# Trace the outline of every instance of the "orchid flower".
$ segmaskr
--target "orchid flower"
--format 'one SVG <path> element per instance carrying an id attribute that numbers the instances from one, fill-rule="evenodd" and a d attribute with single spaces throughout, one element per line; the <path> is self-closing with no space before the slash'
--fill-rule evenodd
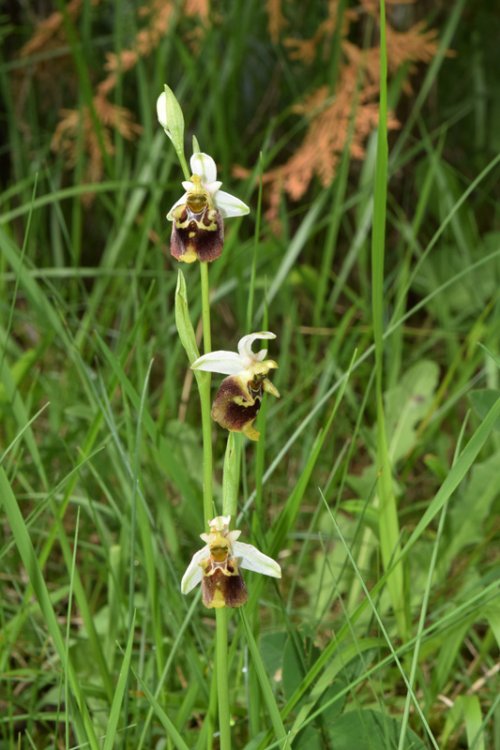
<path id="1" fill-rule="evenodd" d="M 238 352 L 222 351 L 214 351 L 201 356 L 191 365 L 192 369 L 213 372 L 228 375 L 221 383 L 212 406 L 211 417 L 223 427 L 231 431 L 243 432 L 249 439 L 258 440 L 259 434 L 253 425 L 261 405 L 263 393 L 267 392 L 276 397 L 280 397 L 279 392 L 267 377 L 269 371 L 278 367 L 276 362 L 266 358 L 267 348 L 256 353 L 252 349 L 252 345 L 255 340 L 267 340 L 276 338 L 274 333 L 265 331 L 246 335 L 238 342 Z"/>
<path id="2" fill-rule="evenodd" d="M 248 214 L 250 209 L 242 201 L 220 189 L 222 183 L 216 179 L 217 173 L 215 162 L 209 155 L 199 152 L 192 154 L 190 162 L 192 173 L 191 179 L 181 182 L 185 192 L 172 207 L 167 215 L 167 219 L 173 222 L 170 249 L 173 256 L 178 260 L 189 263 L 196 261 L 209 262 L 219 257 L 222 251 L 224 238 L 224 226 L 223 219 Z"/>
<path id="3" fill-rule="evenodd" d="M 239 530 L 229 531 L 230 516 L 218 516 L 209 522 L 210 533 L 200 535 L 206 545 L 194 554 L 181 581 L 181 592 L 187 595 L 198 583 L 202 584 L 202 601 L 207 608 L 238 607 L 246 602 L 248 594 L 239 569 L 246 569 L 275 578 L 281 578 L 281 569 L 278 563 L 261 552 L 255 546 L 237 541 L 241 533 Z"/>

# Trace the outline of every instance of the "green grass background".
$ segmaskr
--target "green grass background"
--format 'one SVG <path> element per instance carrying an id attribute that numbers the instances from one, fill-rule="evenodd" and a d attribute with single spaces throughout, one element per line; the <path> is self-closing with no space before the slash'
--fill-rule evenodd
<path id="1" fill-rule="evenodd" d="M 242 450 L 239 527 L 245 539 L 281 561 L 283 582 L 245 575 L 251 597 L 243 612 L 231 612 L 229 661 L 233 746 L 253 750 L 276 747 L 350 749 L 462 748 L 500 750 L 499 600 L 500 352 L 500 94 L 498 89 L 500 12 L 493 1 L 430 3 L 417 11 L 440 31 L 439 53 L 412 77 L 413 93 L 402 93 L 409 71 L 401 70 L 381 92 L 381 128 L 370 136 L 362 163 L 343 154 L 336 179 L 326 190 L 315 180 L 300 202 L 280 201 L 280 232 L 273 232 L 264 215 L 266 195 L 253 177 L 293 154 L 307 124 L 292 109 L 336 70 L 320 58 L 309 68 L 289 60 L 284 45 L 270 41 L 264 3 L 241 0 L 217 3 L 195 49 L 188 36 L 199 23 L 177 11 L 161 45 L 120 78 L 113 101 L 131 109 L 144 131 L 132 144 L 115 135 L 114 155 L 105 159 L 103 181 L 88 185 L 84 179 L 87 156 L 81 147 L 70 171 L 49 146 L 60 108 L 87 106 L 107 53 L 127 48 L 141 22 L 137 3 L 102 3 L 94 8 L 87 0 L 59 46 L 39 53 L 42 61 L 61 60 L 61 79 L 34 75 L 34 59 L 20 59 L 17 52 L 49 9 L 7 5 L 1 20 L 0 381 L 0 748 L 217 748 L 213 617 L 194 594 L 183 598 L 178 584 L 203 531 L 200 405 L 175 328 L 174 306 L 177 266 L 167 253 L 170 226 L 164 216 L 179 195 L 181 175 L 168 139 L 156 123 L 155 102 L 165 81 L 174 89 L 184 110 L 187 130 L 216 159 L 225 188 L 251 205 L 252 217 L 228 223 L 224 255 L 210 267 L 213 347 L 232 349 L 248 331 L 268 328 L 279 334 L 269 353 L 280 365 L 273 379 L 283 398 L 266 402 L 259 418 L 261 441 Z M 308 36 L 325 15 L 324 3 L 284 4 L 292 31 Z M 199 272 L 196 267 L 184 267 L 193 325 L 201 336 Z M 215 498 L 220 508 L 225 437 L 214 424 Z M 394 108 L 402 127 L 386 136 L 385 107 Z M 247 181 L 233 177 L 234 164 L 252 171 Z"/>

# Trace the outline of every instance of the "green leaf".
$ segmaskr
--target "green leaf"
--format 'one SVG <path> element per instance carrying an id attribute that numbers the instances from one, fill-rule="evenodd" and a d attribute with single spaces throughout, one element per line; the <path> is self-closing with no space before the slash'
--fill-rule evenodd
<path id="1" fill-rule="evenodd" d="M 482 419 L 484 419 L 486 415 L 500 395 L 500 391 L 493 389 L 472 390 L 468 395 L 471 405 L 478 416 Z M 493 429 L 500 430 L 500 417 L 495 423 Z"/>
<path id="2" fill-rule="evenodd" d="M 472 469 L 470 479 L 464 491 L 454 502 L 449 514 L 450 525 L 449 542 L 443 554 L 444 558 L 448 564 L 467 546 L 481 544 L 487 537 L 483 527 L 493 511 L 493 503 L 499 498 L 498 478 L 500 474 L 500 452 L 497 452 L 481 463 L 476 464 Z"/>
<path id="3" fill-rule="evenodd" d="M 198 141 L 196 136 L 193 133 L 192 140 L 192 146 L 193 154 L 196 153 L 200 153 L 201 149 Z"/>
<path id="4" fill-rule="evenodd" d="M 310 667 L 316 660 L 319 655 L 319 650 L 314 647 L 311 637 L 295 631 L 287 640 L 283 654 L 283 686 L 286 699 L 289 700 L 295 691 L 300 685 Z"/>
<path id="5" fill-rule="evenodd" d="M 108 720 L 108 724 L 104 743 L 103 750 L 113 750 L 114 745 L 117 738 L 116 737 L 121 708 L 123 701 L 129 678 L 130 666 L 134 638 L 135 618 L 135 612 L 130 627 L 128 640 L 118 679 Z"/>
<path id="6" fill-rule="evenodd" d="M 289 635 L 283 631 L 279 632 L 271 632 L 263 634 L 259 641 L 259 649 L 269 677 L 273 679 L 278 670 L 282 668 L 284 649 Z"/>
<path id="7" fill-rule="evenodd" d="M 474 748 L 474 750 L 485 750 L 485 737 L 483 720 L 480 701 L 478 695 L 462 695 L 464 715 L 468 744 L 469 748 Z"/>
<path id="8" fill-rule="evenodd" d="M 252 664 L 259 682 L 263 697 L 276 738 L 280 740 L 277 746 L 282 750 L 286 750 L 290 747 L 287 738 L 287 734 L 283 724 L 279 709 L 268 677 L 265 668 L 264 663 L 247 618 L 243 608 L 239 611 L 251 659 Z"/>
<path id="9" fill-rule="evenodd" d="M 499 649 L 500 647 L 500 602 L 497 597 L 497 599 L 488 604 L 485 609 L 484 612 L 496 641 Z"/>
<path id="10" fill-rule="evenodd" d="M 10 372 L 12 385 L 17 387 L 30 371 L 37 361 L 40 355 L 41 347 L 29 349 L 22 353 L 16 361 L 10 368 Z M 6 387 L 5 382 L 0 382 L 0 407 L 10 402 L 12 397 L 9 392 L 11 389 Z M 0 364 L 0 378 L 3 370 L 6 365 L 5 359 Z"/>
<path id="11" fill-rule="evenodd" d="M 435 362 L 423 360 L 412 367 L 404 374 L 397 386 L 388 391 L 385 395 L 387 430 L 390 440 L 389 451 L 392 461 L 396 462 L 410 452 L 416 443 L 416 426 L 426 414 L 429 408 L 438 383 L 439 369 Z"/>
<path id="12" fill-rule="evenodd" d="M 298 735 L 294 740 L 293 745 L 294 750 L 323 750 L 325 746 L 321 732 L 316 728 L 312 726 L 308 726 L 305 730 Z"/>
<path id="13" fill-rule="evenodd" d="M 406 555 L 450 497 L 454 493 L 467 472 L 471 467 L 490 434 L 494 426 L 500 418 L 500 396 L 487 412 L 484 419 L 472 436 L 452 467 L 424 514 L 411 534 L 402 551 L 401 556 Z"/>
<path id="14" fill-rule="evenodd" d="M 190 366 L 199 356 L 199 352 L 193 327 L 190 319 L 186 284 L 184 276 L 181 270 L 179 270 L 175 295 L 175 321 L 180 340 L 187 355 Z M 199 376 L 199 372 L 194 374 Z"/>
<path id="15" fill-rule="evenodd" d="M 384 750 L 398 749 L 400 733 L 400 721 L 375 710 L 355 710 L 345 713 L 329 726 L 329 736 L 336 750 Z M 406 750 L 425 750 L 425 745 L 412 730 L 407 730 L 402 748 Z"/>

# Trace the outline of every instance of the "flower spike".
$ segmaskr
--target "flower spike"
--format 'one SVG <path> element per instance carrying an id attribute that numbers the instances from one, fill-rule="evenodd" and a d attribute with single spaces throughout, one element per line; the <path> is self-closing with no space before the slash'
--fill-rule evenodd
<path id="1" fill-rule="evenodd" d="M 255 340 L 268 340 L 276 338 L 275 334 L 268 331 L 247 334 L 238 342 L 238 352 L 222 351 L 211 352 L 200 357 L 191 365 L 191 369 L 220 373 L 228 376 L 222 382 L 216 395 L 212 408 L 212 418 L 223 427 L 231 431 L 243 432 L 249 439 L 258 440 L 259 434 L 253 425 L 261 405 L 263 393 L 267 392 L 279 399 L 280 394 L 267 376 L 271 370 L 279 367 L 274 360 L 266 359 L 267 349 L 255 352 L 251 349 Z"/>
<path id="2" fill-rule="evenodd" d="M 207 545 L 194 554 L 181 582 L 181 592 L 187 595 L 198 583 L 202 584 L 202 599 L 205 606 L 209 608 L 240 607 L 246 602 L 248 595 L 239 567 L 275 578 L 281 578 L 281 569 L 278 563 L 258 550 L 253 545 L 237 542 L 241 532 L 237 530 L 229 531 L 230 516 L 218 516 L 209 522 L 210 534 L 200 534 Z"/>

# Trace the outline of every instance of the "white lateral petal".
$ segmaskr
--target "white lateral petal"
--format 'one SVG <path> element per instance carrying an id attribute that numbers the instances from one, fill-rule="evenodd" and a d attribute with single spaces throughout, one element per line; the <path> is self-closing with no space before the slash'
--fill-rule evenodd
<path id="1" fill-rule="evenodd" d="M 223 182 L 215 180 L 217 181 L 205 184 L 204 186 L 209 193 L 213 196 L 218 192 Z"/>
<path id="2" fill-rule="evenodd" d="M 181 183 L 186 193 L 193 191 L 195 186 L 194 187 L 194 183 L 192 181 L 188 181 L 186 180 Z"/>
<path id="3" fill-rule="evenodd" d="M 246 335 L 239 340 L 238 345 L 238 351 L 241 357 L 245 359 L 262 361 L 267 354 L 267 348 L 262 356 L 260 353 L 255 354 L 252 349 L 253 342 L 256 340 L 265 340 L 274 339 L 277 337 L 274 333 L 267 331 L 263 331 Z"/>
<path id="4" fill-rule="evenodd" d="M 202 152 L 192 154 L 190 161 L 190 165 L 192 173 L 198 175 L 202 178 L 202 183 L 206 185 L 215 182 L 217 177 L 217 171 L 215 162 L 212 157 Z"/>
<path id="5" fill-rule="evenodd" d="M 278 563 L 271 558 L 265 555 L 252 545 L 240 542 L 236 542 L 232 545 L 233 551 L 233 556 L 241 560 L 239 564 L 241 568 L 247 569 L 261 574 L 276 578 L 281 578 L 281 569 Z"/>
<path id="6" fill-rule="evenodd" d="M 157 111 L 157 116 L 161 126 L 166 130 L 167 128 L 167 118 L 166 95 L 163 91 L 158 98 L 156 103 Z"/>
<path id="7" fill-rule="evenodd" d="M 166 217 L 168 221 L 173 221 L 172 211 L 178 206 L 186 203 L 187 199 L 187 193 L 175 202 L 169 211 Z"/>
<path id="8" fill-rule="evenodd" d="M 238 353 L 226 351 L 214 351 L 201 356 L 191 364 L 191 369 L 218 373 L 226 375 L 236 375 L 245 369 L 245 363 Z"/>
<path id="9" fill-rule="evenodd" d="M 248 214 L 250 211 L 249 207 L 242 201 L 236 197 L 224 191 L 219 190 L 216 195 L 215 199 L 217 207 L 223 217 L 226 218 L 240 216 Z"/>
<path id="10" fill-rule="evenodd" d="M 185 594 L 189 593 L 195 586 L 201 582 L 203 573 L 202 569 L 200 565 L 201 561 L 210 556 L 210 551 L 208 546 L 206 546 L 194 554 L 185 572 L 181 581 L 181 592 Z"/>

